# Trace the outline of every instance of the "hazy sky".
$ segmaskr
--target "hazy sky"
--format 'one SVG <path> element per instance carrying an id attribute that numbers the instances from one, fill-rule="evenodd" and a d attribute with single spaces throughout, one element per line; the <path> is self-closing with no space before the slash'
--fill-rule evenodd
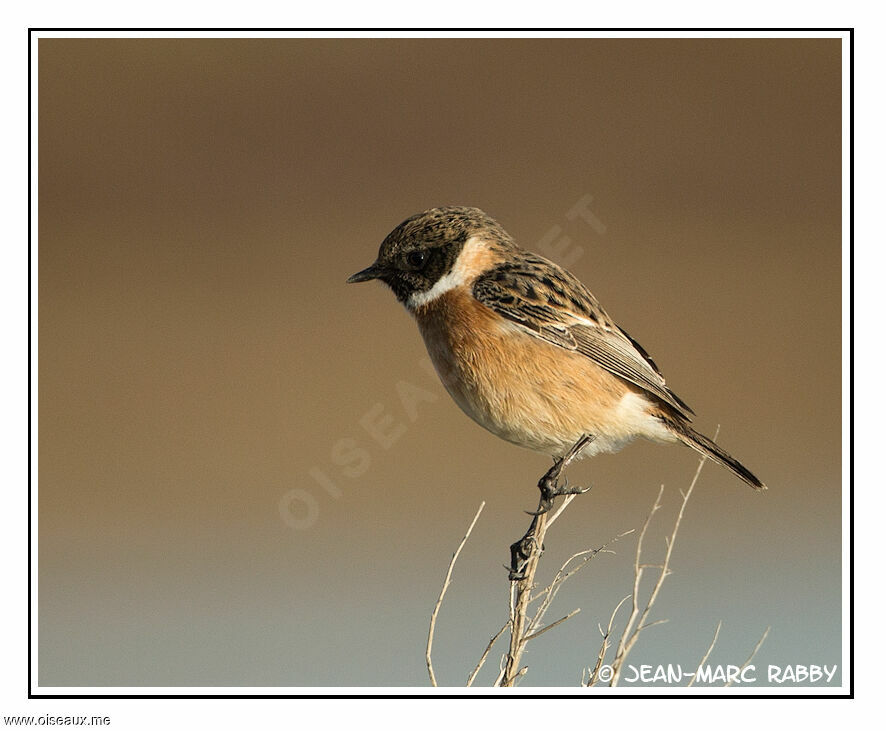
<path id="1" fill-rule="evenodd" d="M 659 364 L 672 388 L 697 412 L 696 428 L 720 440 L 772 488 L 759 496 L 722 469 L 708 464 L 690 503 L 655 617 L 670 621 L 649 631 L 635 648 L 635 662 L 698 664 L 720 619 L 724 623 L 711 663 L 741 663 L 769 625 L 757 664 L 840 663 L 841 337 L 840 40 L 39 40 L 39 669 L 41 686 L 424 686 L 427 623 L 452 552 L 482 499 L 488 504 L 463 555 L 438 623 L 435 657 L 440 684 L 461 685 L 507 614 L 507 546 L 524 532 L 548 459 L 498 440 L 464 417 L 429 371 L 416 325 L 382 285 L 346 286 L 347 276 L 371 263 L 384 236 L 406 216 L 434 205 L 477 205 L 496 217 L 522 245 L 566 264 Z M 571 466 L 569 480 L 594 488 L 573 504 L 548 537 L 542 572 L 550 576 L 567 556 L 642 524 L 662 482 L 665 504 L 647 536 L 650 562 L 659 561 L 680 497 L 697 464 L 689 449 L 642 444 Z M 576 685 L 600 646 L 597 628 L 631 587 L 634 538 L 627 537 L 569 582 L 551 613 L 582 612 L 533 646 L 524 685 Z M 495 652 L 478 685 L 493 681 Z M 594 219 L 568 213 L 584 205 Z"/>

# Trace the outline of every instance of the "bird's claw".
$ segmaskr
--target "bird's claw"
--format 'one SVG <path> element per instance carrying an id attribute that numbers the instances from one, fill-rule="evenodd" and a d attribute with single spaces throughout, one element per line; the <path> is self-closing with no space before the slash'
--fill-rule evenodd
<path id="1" fill-rule="evenodd" d="M 534 551 L 538 548 L 536 539 L 531 533 L 531 527 L 530 531 L 510 547 L 511 557 L 511 567 L 504 567 L 509 569 L 509 581 L 518 581 L 525 578 L 525 569 Z M 545 550 L 542 545 L 539 550 Z"/>

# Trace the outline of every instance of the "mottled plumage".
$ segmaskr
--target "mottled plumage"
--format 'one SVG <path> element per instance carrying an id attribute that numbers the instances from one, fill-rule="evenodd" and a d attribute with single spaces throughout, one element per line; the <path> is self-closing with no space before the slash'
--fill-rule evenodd
<path id="1" fill-rule="evenodd" d="M 693 411 L 669 389 L 659 369 L 643 348 L 610 318 L 591 293 L 575 276 L 548 260 L 520 248 L 495 220 L 476 208 L 450 207 L 433 209 L 411 217 L 394 229 L 382 243 L 376 263 L 348 279 L 349 283 L 381 278 L 416 318 L 430 356 L 445 387 L 465 413 L 493 433 L 516 444 L 560 457 L 586 433 L 595 437 L 583 450 L 583 456 L 619 449 L 638 436 L 661 442 L 680 441 L 723 465 L 756 489 L 765 487 L 748 469 L 690 426 Z"/>
<path id="2" fill-rule="evenodd" d="M 586 287 L 572 275 L 546 259 L 526 251 L 514 252 L 515 261 L 501 264 L 474 282 L 472 292 L 477 300 L 502 316 L 524 327 L 532 334 L 568 350 L 579 352 L 614 374 L 641 387 L 670 405 L 684 417 L 690 418 L 692 412 L 687 405 L 668 389 L 658 368 L 645 351 L 612 321 Z"/>

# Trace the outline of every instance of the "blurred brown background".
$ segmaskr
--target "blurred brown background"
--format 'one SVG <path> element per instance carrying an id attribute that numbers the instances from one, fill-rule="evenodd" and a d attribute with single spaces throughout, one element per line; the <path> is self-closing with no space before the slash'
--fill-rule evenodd
<path id="1" fill-rule="evenodd" d="M 696 410 L 698 429 L 713 434 L 772 487 L 761 497 L 714 464 L 706 467 L 690 505 L 654 618 L 671 619 L 642 637 L 632 662 L 698 664 L 720 619 L 725 623 L 710 663 L 742 663 L 768 624 L 773 626 L 756 665 L 840 662 L 840 252 L 840 40 L 111 40 L 39 40 L 39 679 L 41 685 L 424 686 L 427 623 L 451 554 L 481 499 L 488 505 L 462 555 L 438 623 L 435 659 L 440 683 L 460 685 L 505 617 L 507 546 L 525 530 L 548 459 L 499 441 L 462 415 L 425 367 L 422 341 L 408 316 L 382 285 L 345 286 L 346 277 L 371 262 L 382 239 L 403 217 L 438 204 L 478 205 L 493 215 L 524 245 L 567 264 L 657 361 L 674 390 Z M 571 507 L 549 537 L 545 562 L 550 573 L 570 554 L 641 525 L 662 482 L 666 504 L 647 536 L 648 561 L 659 560 L 678 500 L 697 464 L 689 449 L 641 444 L 571 467 L 569 479 L 595 488 Z M 575 685 L 599 648 L 598 626 L 631 587 L 634 539 L 627 538 L 566 585 L 550 618 L 580 606 L 583 612 L 532 646 L 524 685 Z M 588 200 L 596 225 L 566 213 Z M 494 656 L 478 683 L 490 683 L 497 665 Z"/>

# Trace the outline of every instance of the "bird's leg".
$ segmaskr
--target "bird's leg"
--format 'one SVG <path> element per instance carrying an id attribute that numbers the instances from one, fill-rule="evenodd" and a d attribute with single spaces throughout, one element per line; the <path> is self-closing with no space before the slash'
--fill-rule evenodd
<path id="1" fill-rule="evenodd" d="M 541 494 L 537 511 L 528 513 L 534 517 L 525 535 L 510 546 L 511 562 L 509 573 L 509 581 L 522 581 L 526 576 L 526 569 L 535 551 L 541 551 L 545 548 L 540 543 L 539 533 L 544 534 L 543 517 L 551 508 L 555 497 L 563 495 L 573 495 L 585 493 L 591 488 L 569 487 L 564 482 L 562 486 L 557 483 L 563 469 L 580 454 L 583 449 L 595 439 L 594 435 L 583 435 L 562 458 L 558 459 L 539 481 L 538 486 Z"/>
<path id="2" fill-rule="evenodd" d="M 538 485 L 541 495 L 538 510 L 530 515 L 538 515 L 548 512 L 553 506 L 553 501 L 556 496 L 582 494 L 588 491 L 590 487 L 583 488 L 579 487 L 569 487 L 564 479 L 563 485 L 558 484 L 559 477 L 563 469 L 580 454 L 583 449 L 596 438 L 592 435 L 585 434 L 577 441 L 564 456 L 557 460 L 539 481 Z"/>

